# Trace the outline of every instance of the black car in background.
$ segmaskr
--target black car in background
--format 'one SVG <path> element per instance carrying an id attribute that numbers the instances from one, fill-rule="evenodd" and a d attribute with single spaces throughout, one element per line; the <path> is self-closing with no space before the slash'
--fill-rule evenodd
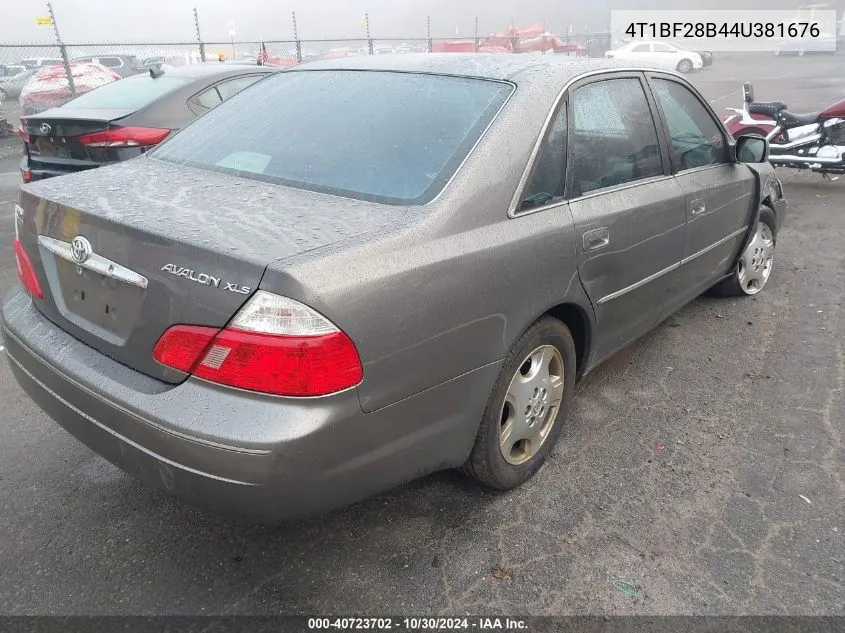
<path id="1" fill-rule="evenodd" d="M 217 63 L 204 63 L 185 66 L 165 71 L 153 70 L 104 85 L 62 105 L 21 119 L 26 152 L 20 167 L 24 182 L 85 170 L 128 159 L 145 152 L 196 118 L 276 69 L 257 65 L 224 65 Z"/>

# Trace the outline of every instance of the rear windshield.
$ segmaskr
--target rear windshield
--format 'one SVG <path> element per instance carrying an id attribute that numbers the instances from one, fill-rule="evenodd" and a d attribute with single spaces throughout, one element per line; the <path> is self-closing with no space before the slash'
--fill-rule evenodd
<path id="1" fill-rule="evenodd" d="M 161 96 L 175 89 L 188 80 L 184 78 L 163 76 L 153 78 L 146 74 L 131 77 L 109 83 L 84 94 L 67 103 L 65 107 L 100 109 L 139 109 Z"/>
<path id="2" fill-rule="evenodd" d="M 471 78 L 378 71 L 286 71 L 261 81 L 209 112 L 152 153 L 158 159 L 335 195 L 390 204 L 425 204 L 439 193 L 511 93 L 512 84 Z"/>

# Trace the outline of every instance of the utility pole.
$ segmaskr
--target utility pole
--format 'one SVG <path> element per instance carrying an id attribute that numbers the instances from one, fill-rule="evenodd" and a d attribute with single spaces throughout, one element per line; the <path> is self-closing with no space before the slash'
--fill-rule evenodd
<path id="1" fill-rule="evenodd" d="M 542 54 L 546 54 L 547 52 L 546 46 L 547 40 L 546 34 L 548 31 L 547 21 L 544 19 L 543 23 L 542 48 Z"/>
<path id="2" fill-rule="evenodd" d="M 295 11 L 291 11 L 292 18 L 293 32 L 296 48 L 296 58 L 298 63 L 302 63 L 302 52 L 301 41 L 299 41 L 297 24 Z"/>
<path id="3" fill-rule="evenodd" d="M 365 13 L 365 20 L 366 36 L 368 41 L 369 55 L 373 55 L 374 53 L 373 42 L 371 38 L 369 18 L 367 13 Z"/>
<path id="4" fill-rule="evenodd" d="M 228 27 L 228 32 L 229 32 L 232 51 L 233 56 L 232 59 L 235 60 L 237 56 L 235 46 L 235 42 L 236 28 L 234 22 L 229 22 Z"/>
<path id="5" fill-rule="evenodd" d="M 201 61 L 205 62 L 206 60 L 204 43 L 201 36 L 198 15 L 197 7 L 193 7 L 193 12 L 195 20 L 195 27 L 199 49 Z"/>
<path id="6" fill-rule="evenodd" d="M 479 38 L 478 23 L 478 18 L 476 15 L 474 23 L 474 34 L 475 50 L 476 54 L 479 50 L 480 44 Z"/>
<path id="7" fill-rule="evenodd" d="M 76 96 L 76 91 L 66 47 L 63 43 L 60 36 L 54 12 L 51 3 L 47 1 L 47 6 L 54 29 L 55 36 L 60 49 L 71 95 L 72 98 Z"/>
<path id="8" fill-rule="evenodd" d="M 426 52 L 432 53 L 432 43 L 430 23 L 430 16 L 427 16 L 426 20 L 427 40 L 427 45 L 428 51 Z"/>

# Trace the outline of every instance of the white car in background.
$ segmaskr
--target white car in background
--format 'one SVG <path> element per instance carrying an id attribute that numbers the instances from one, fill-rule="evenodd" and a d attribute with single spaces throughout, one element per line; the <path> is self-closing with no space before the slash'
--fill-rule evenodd
<path id="1" fill-rule="evenodd" d="M 614 50 L 605 53 L 606 58 L 635 60 L 678 71 L 682 73 L 687 73 L 703 67 L 703 60 L 699 54 L 688 50 L 684 50 L 665 42 L 653 41 L 634 41 Z"/>

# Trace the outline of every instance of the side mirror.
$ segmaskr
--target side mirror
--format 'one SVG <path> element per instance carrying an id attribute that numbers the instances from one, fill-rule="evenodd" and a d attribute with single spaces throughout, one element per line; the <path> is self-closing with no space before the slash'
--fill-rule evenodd
<path id="1" fill-rule="evenodd" d="M 757 135 L 744 135 L 736 139 L 735 153 L 737 161 L 744 163 L 762 163 L 768 161 L 769 151 L 769 144 L 767 140 L 761 136 Z"/>
<path id="2" fill-rule="evenodd" d="M 753 87 L 751 83 L 746 81 L 743 87 L 744 99 L 746 103 L 754 103 L 754 94 Z"/>

